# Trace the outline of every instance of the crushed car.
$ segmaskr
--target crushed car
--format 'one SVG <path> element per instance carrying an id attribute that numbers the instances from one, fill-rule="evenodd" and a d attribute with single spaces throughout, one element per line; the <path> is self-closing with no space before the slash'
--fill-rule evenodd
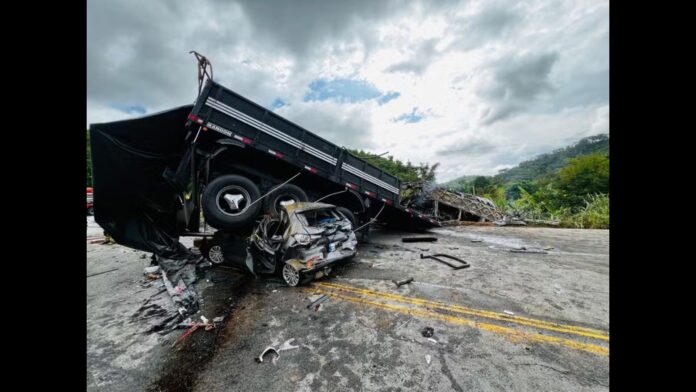
<path id="1" fill-rule="evenodd" d="M 254 230 L 250 238 L 247 253 L 246 265 L 253 274 L 279 274 L 289 286 L 296 286 L 329 274 L 332 265 L 336 262 L 352 258 L 357 252 L 357 240 L 350 220 L 338 210 L 336 206 L 330 204 L 305 202 L 287 202 L 282 205 L 280 216 L 276 218 L 269 215 L 264 216 Z"/>

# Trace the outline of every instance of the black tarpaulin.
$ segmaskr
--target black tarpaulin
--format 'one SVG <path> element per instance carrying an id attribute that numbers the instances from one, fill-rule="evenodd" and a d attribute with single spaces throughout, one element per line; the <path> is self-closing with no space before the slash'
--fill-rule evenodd
<path id="1" fill-rule="evenodd" d="M 181 214 L 180 195 L 162 174 L 166 171 L 176 171 L 188 147 L 185 138 L 188 131 L 184 126 L 193 105 L 188 105 L 144 117 L 108 123 L 92 124 L 90 128 L 93 174 L 95 220 L 119 244 L 144 251 L 151 252 L 166 258 L 177 259 L 190 257 L 190 253 L 178 240 L 179 228 L 177 214 Z"/>

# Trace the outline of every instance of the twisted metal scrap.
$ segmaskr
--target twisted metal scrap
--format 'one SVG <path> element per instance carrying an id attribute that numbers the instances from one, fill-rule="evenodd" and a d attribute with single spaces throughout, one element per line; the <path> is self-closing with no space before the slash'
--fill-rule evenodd
<path id="1" fill-rule="evenodd" d="M 198 62 L 198 94 L 200 95 L 204 82 L 206 77 L 211 80 L 213 79 L 213 70 L 212 63 L 204 56 L 197 52 L 192 50 L 188 54 L 194 54 Z M 209 67 L 209 72 L 207 71 Z"/>

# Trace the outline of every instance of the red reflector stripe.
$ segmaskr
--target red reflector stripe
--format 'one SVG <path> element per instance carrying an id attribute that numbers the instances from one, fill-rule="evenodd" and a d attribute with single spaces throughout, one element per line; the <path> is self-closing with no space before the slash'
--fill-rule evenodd
<path id="1" fill-rule="evenodd" d="M 269 149 L 268 152 L 273 155 L 277 157 L 278 158 L 282 158 L 283 156 L 283 154 L 279 152 L 274 151 Z"/>
<path id="2" fill-rule="evenodd" d="M 312 173 L 317 173 L 317 169 L 312 167 L 306 166 L 304 166 L 304 168 Z"/>
<path id="3" fill-rule="evenodd" d="M 390 205 L 392 204 L 392 200 L 386 199 L 382 199 L 383 202 Z"/>
<path id="4" fill-rule="evenodd" d="M 365 191 L 365 195 L 366 194 L 371 197 L 375 197 L 375 193 L 369 191 Z"/>
<path id="5" fill-rule="evenodd" d="M 188 117 L 189 120 L 194 121 L 200 123 L 204 122 L 198 117 L 194 115 L 190 114 Z"/>
<path id="6" fill-rule="evenodd" d="M 352 184 L 350 183 L 346 183 L 346 185 L 352 189 L 357 189 L 357 185 Z"/>

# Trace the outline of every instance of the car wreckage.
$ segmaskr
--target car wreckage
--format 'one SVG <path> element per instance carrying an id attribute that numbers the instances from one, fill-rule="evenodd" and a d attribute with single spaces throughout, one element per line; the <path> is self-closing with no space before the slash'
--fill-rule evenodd
<path id="1" fill-rule="evenodd" d="M 334 263 L 352 258 L 357 252 L 357 240 L 350 220 L 333 205 L 321 203 L 283 203 L 280 216 L 276 218 L 269 215 L 264 216 L 251 235 L 245 264 L 253 274 L 279 273 L 289 286 L 296 286 L 327 275 Z"/>

